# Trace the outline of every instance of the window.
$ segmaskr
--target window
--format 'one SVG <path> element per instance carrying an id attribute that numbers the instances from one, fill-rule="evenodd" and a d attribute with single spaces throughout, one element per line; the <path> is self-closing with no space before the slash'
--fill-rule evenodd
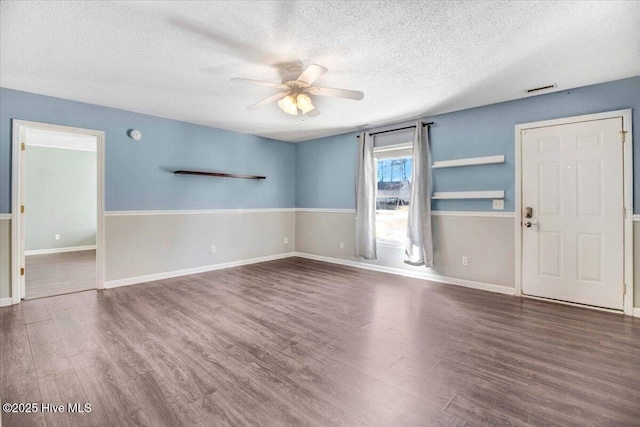
<path id="1" fill-rule="evenodd" d="M 378 240 L 394 243 L 404 243 L 406 236 L 407 228 L 408 210 L 410 202 L 412 167 L 411 147 L 407 148 L 405 143 L 400 146 L 388 147 L 384 150 L 375 150 L 377 173 L 376 216 L 376 236 Z"/>

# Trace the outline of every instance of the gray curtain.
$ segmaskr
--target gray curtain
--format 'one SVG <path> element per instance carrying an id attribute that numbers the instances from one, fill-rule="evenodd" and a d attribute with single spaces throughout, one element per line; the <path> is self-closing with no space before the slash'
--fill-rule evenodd
<path id="1" fill-rule="evenodd" d="M 421 122 L 417 122 L 413 142 L 413 157 L 411 195 L 408 218 L 406 246 L 405 253 L 405 263 L 413 265 L 423 265 L 427 267 L 433 267 L 433 252 L 431 218 L 431 169 L 429 151 L 428 127 L 423 127 Z"/>
<path id="2" fill-rule="evenodd" d="M 376 245 L 375 214 L 376 202 L 376 182 L 374 157 L 373 148 L 373 137 L 366 133 L 362 133 L 358 139 L 358 154 L 356 182 L 356 216 L 355 239 L 355 256 L 370 260 L 377 260 Z"/>

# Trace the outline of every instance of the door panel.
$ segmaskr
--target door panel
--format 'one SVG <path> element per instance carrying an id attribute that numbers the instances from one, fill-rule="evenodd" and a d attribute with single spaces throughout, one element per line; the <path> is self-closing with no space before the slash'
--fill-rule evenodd
<path id="1" fill-rule="evenodd" d="M 622 118 L 606 119 L 523 130 L 522 139 L 522 208 L 531 207 L 533 212 L 532 218 L 522 218 L 523 230 L 522 289 L 524 294 L 617 309 L 623 309 L 624 229 L 623 210 L 623 153 L 620 132 L 622 128 Z"/>

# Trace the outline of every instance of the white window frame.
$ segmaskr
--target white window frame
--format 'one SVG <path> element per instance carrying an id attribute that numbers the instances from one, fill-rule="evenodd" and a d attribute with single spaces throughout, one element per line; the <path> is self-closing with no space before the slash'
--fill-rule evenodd
<path id="1" fill-rule="evenodd" d="M 412 155 L 405 155 L 393 156 L 378 158 L 377 153 L 388 153 L 394 151 L 403 151 L 412 149 L 413 144 L 410 142 L 405 142 L 396 144 L 386 145 L 379 147 L 374 147 L 374 159 L 376 171 L 376 179 L 378 175 L 378 161 L 383 160 L 401 158 L 412 158 Z M 406 243 L 393 240 L 382 239 L 376 236 L 376 241 L 377 245 L 395 248 L 403 248 Z M 376 183 L 375 190 L 376 206 L 377 207 L 377 197 L 378 191 L 377 180 Z M 376 208 L 376 229 L 377 227 L 377 213 L 378 209 Z"/>

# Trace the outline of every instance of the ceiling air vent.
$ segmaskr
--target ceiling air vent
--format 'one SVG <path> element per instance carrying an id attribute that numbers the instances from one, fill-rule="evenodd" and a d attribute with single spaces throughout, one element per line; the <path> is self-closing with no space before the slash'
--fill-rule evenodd
<path id="1" fill-rule="evenodd" d="M 544 86 L 536 88 L 528 89 L 524 92 L 528 94 L 540 91 L 542 91 L 550 89 L 557 87 L 557 84 L 552 84 L 550 85 Z"/>

